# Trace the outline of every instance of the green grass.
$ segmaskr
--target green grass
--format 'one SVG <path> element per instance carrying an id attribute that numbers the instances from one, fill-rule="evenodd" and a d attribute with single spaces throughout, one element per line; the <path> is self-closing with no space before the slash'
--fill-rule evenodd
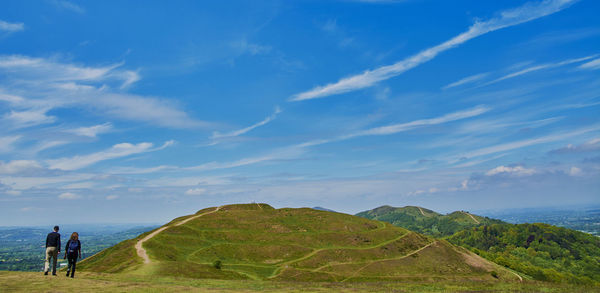
<path id="1" fill-rule="evenodd" d="M 144 265 L 133 247 L 137 241 L 148 234 L 144 234 L 135 239 L 124 242 L 84 261 L 78 267 L 83 271 L 133 274 L 141 276 L 163 276 L 236 280 L 347 282 L 371 281 L 418 280 L 430 278 L 454 280 L 509 281 L 518 279 L 515 275 L 465 250 L 461 250 L 448 243 L 381 222 L 345 214 L 304 208 L 298 209 L 275 209 L 265 204 L 226 205 L 216 212 L 204 214 L 215 210 L 215 208 L 204 209 L 195 214 L 177 218 L 169 223 L 169 227 L 143 244 L 152 263 Z M 180 226 L 174 225 L 182 221 L 201 214 Z M 421 209 L 426 215 L 435 216 L 433 211 Z M 222 264 L 219 269 L 212 264 L 219 260 Z M 498 272 L 496 277 L 491 275 L 492 270 Z M 416 212 L 422 215 L 418 207 Z"/>
<path id="2" fill-rule="evenodd" d="M 356 214 L 361 217 L 388 222 L 396 226 L 420 233 L 436 237 L 446 237 L 464 229 L 484 225 L 505 223 L 498 220 L 471 214 L 463 211 L 458 211 L 445 215 L 440 214 L 428 209 L 419 207 L 411 206 L 402 207 L 398 208 L 389 206 L 384 206 Z"/>
<path id="3" fill-rule="evenodd" d="M 163 276 L 145 276 L 126 274 L 78 273 L 74 279 L 68 278 L 61 274 L 55 277 L 45 276 L 41 273 L 0 271 L 0 287 L 2 292 L 191 292 L 340 292 L 600 292 L 599 287 L 582 286 L 531 281 L 517 282 L 491 282 L 463 280 L 453 280 L 429 278 L 398 282 L 381 281 L 371 282 L 295 282 L 248 280 L 231 280 L 199 279 Z"/>

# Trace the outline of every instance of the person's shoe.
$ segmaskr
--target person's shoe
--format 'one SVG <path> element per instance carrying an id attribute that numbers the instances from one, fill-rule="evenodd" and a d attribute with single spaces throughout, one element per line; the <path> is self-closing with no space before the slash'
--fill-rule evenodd
<path id="1" fill-rule="evenodd" d="M 48 272 L 44 272 L 44 275 L 48 275 Z"/>
<path id="2" fill-rule="evenodd" d="M 67 270 L 66 276 L 68 277 L 70 272 L 68 271 Z"/>
<path id="3" fill-rule="evenodd" d="M 71 275 L 71 278 L 74 278 L 74 275 Z"/>
<path id="4" fill-rule="evenodd" d="M 56 273 L 52 273 L 53 276 L 57 276 L 57 274 Z"/>

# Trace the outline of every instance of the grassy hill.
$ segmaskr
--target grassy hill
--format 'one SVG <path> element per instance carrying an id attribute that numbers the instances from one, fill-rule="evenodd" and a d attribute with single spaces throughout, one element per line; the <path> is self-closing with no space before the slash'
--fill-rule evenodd
<path id="1" fill-rule="evenodd" d="M 500 264 L 533 277 L 538 280 L 545 280 L 557 282 L 566 282 L 600 284 L 600 238 L 589 234 L 573 230 L 540 223 L 534 224 L 497 224 L 469 229 L 459 232 L 447 239 L 453 243 L 470 248 L 486 258 Z"/>
<path id="2" fill-rule="evenodd" d="M 78 265 L 78 269 L 89 272 L 114 273 L 143 276 L 167 276 L 237 280 L 249 279 L 256 280 L 341 282 L 406 280 L 419 281 L 447 281 L 470 280 L 494 282 L 498 280 L 519 280 L 514 273 L 486 260 L 467 250 L 453 245 L 446 241 L 432 238 L 381 222 L 344 214 L 306 208 L 296 209 L 289 208 L 275 209 L 265 204 L 244 204 L 205 209 L 195 214 L 178 218 L 153 232 L 145 233 L 134 239 L 123 242 L 83 261 Z M 147 264 L 138 255 L 134 245 L 146 237 L 156 234 L 141 244 L 149 257 Z"/>
<path id="3" fill-rule="evenodd" d="M 466 228 L 474 227 L 486 224 L 494 224 L 505 223 L 501 221 L 476 215 L 463 211 L 456 211 L 447 215 L 443 215 L 425 208 L 414 206 L 398 207 L 383 206 L 356 214 L 356 216 L 371 219 L 388 222 L 396 226 L 420 233 L 436 237 L 442 237 L 451 235 Z"/>

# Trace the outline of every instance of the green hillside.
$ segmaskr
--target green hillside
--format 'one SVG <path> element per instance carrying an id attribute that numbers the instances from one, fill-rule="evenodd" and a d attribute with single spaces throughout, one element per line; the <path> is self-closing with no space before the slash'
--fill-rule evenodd
<path id="1" fill-rule="evenodd" d="M 388 222 L 396 226 L 420 233 L 436 237 L 442 237 L 451 235 L 466 228 L 474 227 L 486 224 L 496 224 L 503 223 L 502 221 L 475 215 L 462 211 L 458 211 L 445 215 L 440 214 L 428 209 L 420 207 L 412 206 L 400 207 L 382 206 L 371 210 L 361 212 L 355 215 L 365 218 Z"/>
<path id="2" fill-rule="evenodd" d="M 538 280 L 545 280 L 557 282 L 592 283 L 600 283 L 600 238 L 589 234 L 573 230 L 540 223 L 534 224 L 497 224 L 469 229 L 459 232 L 449 238 L 450 242 L 469 248 L 488 259 L 497 263 L 528 275 Z"/>
<path id="3" fill-rule="evenodd" d="M 238 280 L 242 279 L 292 281 L 314 281 L 337 282 L 415 280 L 439 281 L 476 280 L 493 282 L 499 280 L 518 280 L 519 276 L 465 249 L 455 246 L 444 240 L 438 240 L 379 221 L 370 220 L 350 215 L 306 208 L 296 209 L 289 208 L 275 209 L 265 204 L 244 204 L 205 209 L 195 214 L 175 219 L 163 227 L 119 244 L 81 262 L 77 268 L 87 272 L 108 273 L 121 273 L 144 276 L 168 276 Z M 137 243 L 149 258 L 146 263 L 135 247 Z"/>

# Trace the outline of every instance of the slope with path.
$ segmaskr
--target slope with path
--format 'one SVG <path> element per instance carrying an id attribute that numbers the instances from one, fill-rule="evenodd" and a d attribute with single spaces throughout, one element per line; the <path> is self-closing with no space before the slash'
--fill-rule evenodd
<path id="1" fill-rule="evenodd" d="M 147 235 L 147 236 L 141 239 L 135 244 L 135 248 L 138 256 L 142 258 L 145 264 L 151 263 L 151 261 L 147 254 L 146 250 L 143 247 L 143 243 L 149 240 L 157 235 L 163 231 L 173 226 L 179 226 L 199 217 L 217 212 L 221 207 L 217 207 L 215 210 L 197 215 L 193 216 L 169 226 L 164 226 Z"/>

